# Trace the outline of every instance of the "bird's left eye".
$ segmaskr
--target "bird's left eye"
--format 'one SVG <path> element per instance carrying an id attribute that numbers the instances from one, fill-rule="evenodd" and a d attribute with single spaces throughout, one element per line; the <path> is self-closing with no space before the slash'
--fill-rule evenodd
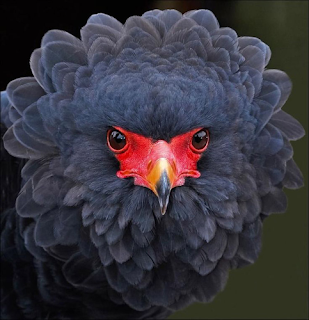
<path id="1" fill-rule="evenodd" d="M 209 141 L 209 133 L 208 129 L 202 129 L 194 134 L 192 138 L 191 146 L 192 146 L 194 151 L 202 152 L 203 151 L 207 148 Z"/>
<path id="2" fill-rule="evenodd" d="M 127 143 L 125 135 L 119 131 L 115 129 L 110 129 L 112 130 L 109 130 L 107 135 L 108 137 L 108 144 L 110 148 L 114 151 L 123 151 Z"/>

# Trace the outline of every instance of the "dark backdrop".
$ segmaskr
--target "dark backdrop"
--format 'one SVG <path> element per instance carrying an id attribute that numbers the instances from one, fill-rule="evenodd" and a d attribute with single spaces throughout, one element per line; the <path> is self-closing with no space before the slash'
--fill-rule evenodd
<path id="1" fill-rule="evenodd" d="M 162 9 L 175 8 L 182 12 L 193 9 L 204 8 L 212 10 L 217 17 L 221 26 L 229 26 L 236 30 L 239 36 L 249 35 L 258 37 L 268 44 L 272 51 L 272 59 L 267 67 L 283 70 L 289 74 L 293 83 L 293 91 L 284 109 L 300 121 L 308 132 L 307 116 L 308 94 L 308 1 L 302 1 L 141 1 L 48 1 L 38 1 L 38 2 L 3 0 L 1 4 L 1 90 L 5 90 L 6 84 L 17 77 L 30 76 L 29 59 L 32 51 L 40 45 L 40 41 L 45 32 L 51 29 L 61 29 L 69 32 L 78 37 L 80 29 L 91 14 L 103 12 L 113 16 L 123 23 L 130 15 L 140 15 L 145 11 L 156 8 Z M 262 252 L 257 262 L 252 266 L 231 272 L 227 286 L 210 305 L 196 304 L 175 314 L 171 318 L 190 319 L 307 319 L 308 280 L 307 195 L 308 190 L 307 167 L 307 136 L 300 141 L 294 142 L 295 159 L 305 176 L 305 187 L 297 191 L 287 190 L 289 202 L 288 211 L 282 215 L 274 215 L 265 221 Z M 9 158 L 5 161 L 13 161 Z"/>

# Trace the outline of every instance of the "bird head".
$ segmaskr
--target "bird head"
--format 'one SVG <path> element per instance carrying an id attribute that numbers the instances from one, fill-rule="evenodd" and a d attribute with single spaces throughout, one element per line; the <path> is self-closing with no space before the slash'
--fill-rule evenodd
<path id="1" fill-rule="evenodd" d="M 81 31 L 81 40 L 63 31 L 51 30 L 43 38 L 41 47 L 33 52 L 30 63 L 34 77 L 11 81 L 2 97 L 2 106 L 9 114 L 8 129 L 4 137 L 4 146 L 13 156 L 29 159 L 22 171 L 24 184 L 15 204 L 27 250 L 43 262 L 47 253 L 62 262 L 64 278 L 75 287 L 101 290 L 102 284 L 108 282 L 110 298 L 143 312 L 155 305 L 177 310 L 195 301 L 209 301 L 225 286 L 229 269 L 252 263 L 257 259 L 261 244 L 262 222 L 271 213 L 285 211 L 286 201 L 282 187 L 295 188 L 302 186 L 302 176 L 292 157 L 293 151 L 290 142 L 305 135 L 301 125 L 281 109 L 290 94 L 291 83 L 285 72 L 265 69 L 270 57 L 270 47 L 255 37 L 239 37 L 231 28 L 221 28 L 213 14 L 207 10 L 191 11 L 183 15 L 175 10 L 154 10 L 128 19 L 124 25 L 106 14 L 92 15 Z"/>

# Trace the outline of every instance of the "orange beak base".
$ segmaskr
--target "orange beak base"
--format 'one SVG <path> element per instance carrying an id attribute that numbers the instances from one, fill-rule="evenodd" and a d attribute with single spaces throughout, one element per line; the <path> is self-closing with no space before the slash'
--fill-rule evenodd
<path id="1" fill-rule="evenodd" d="M 159 202 L 162 215 L 165 214 L 169 200 L 170 192 L 175 183 L 176 179 L 176 169 L 174 164 L 174 168 L 166 158 L 159 158 L 150 169 L 146 179 L 149 184 L 149 188 L 157 195 Z"/>

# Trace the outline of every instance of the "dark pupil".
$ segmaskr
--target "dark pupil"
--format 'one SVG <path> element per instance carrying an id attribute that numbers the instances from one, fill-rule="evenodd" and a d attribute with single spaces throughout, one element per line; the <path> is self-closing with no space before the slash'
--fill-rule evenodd
<path id="1" fill-rule="evenodd" d="M 208 137 L 207 132 L 203 130 L 202 130 L 198 132 L 193 136 L 192 142 L 193 146 L 197 149 L 202 149 L 206 146 Z"/>
<path id="2" fill-rule="evenodd" d="M 124 135 L 120 132 L 115 130 L 110 133 L 110 145 L 113 149 L 117 150 L 121 150 L 126 144 L 126 139 Z"/>

